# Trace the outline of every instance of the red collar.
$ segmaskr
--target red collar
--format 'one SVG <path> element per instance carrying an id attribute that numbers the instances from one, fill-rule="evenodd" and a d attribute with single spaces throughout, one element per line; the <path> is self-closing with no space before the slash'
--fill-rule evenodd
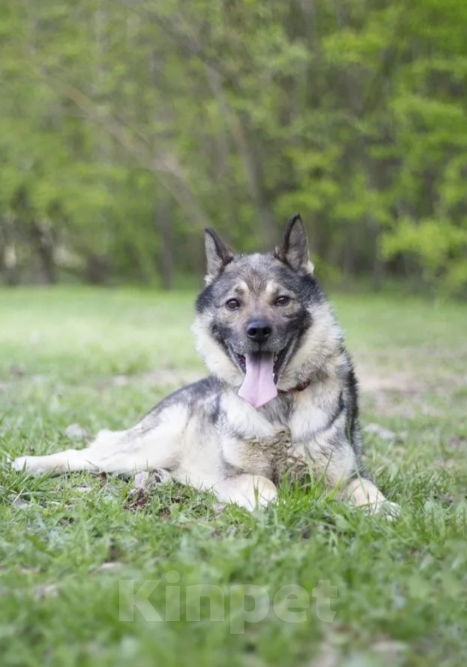
<path id="1" fill-rule="evenodd" d="M 297 391 L 302 391 L 308 388 L 311 382 L 312 381 L 308 381 L 300 384 L 293 388 L 286 391 L 282 390 L 279 390 L 279 393 L 285 394 L 290 393 Z"/>

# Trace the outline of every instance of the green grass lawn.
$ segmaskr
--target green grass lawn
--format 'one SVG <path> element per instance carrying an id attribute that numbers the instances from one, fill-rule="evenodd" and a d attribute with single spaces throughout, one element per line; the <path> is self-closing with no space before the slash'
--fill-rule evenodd
<path id="1" fill-rule="evenodd" d="M 5 461 L 0 473 L 0 662 L 2 666 L 112 667 L 193 666 L 376 667 L 380 665 L 463 666 L 467 655 L 467 474 L 465 463 L 467 436 L 467 310 L 466 306 L 374 297 L 339 296 L 334 303 L 361 376 L 363 425 L 374 422 L 396 434 L 389 440 L 374 432 L 366 436 L 366 461 L 387 497 L 403 506 L 400 519 L 393 523 L 352 510 L 326 496 L 320 487 L 284 485 L 277 505 L 251 514 L 231 505 L 222 510 L 211 497 L 171 483 L 159 486 L 146 503 L 133 502 L 132 481 L 83 473 L 56 478 L 33 478 L 10 471 Z M 171 390 L 202 375 L 204 369 L 195 354 L 190 329 L 194 294 L 60 288 L 51 290 L 0 291 L 0 442 L 3 456 L 49 452 L 73 445 L 64 430 L 75 423 L 92 434 L 101 428 L 127 428 Z M 180 620 L 146 620 L 136 608 L 133 620 L 123 620 L 131 609 L 128 585 L 138 589 L 146 580 L 160 581 L 148 599 L 161 618 L 174 617 L 180 595 Z M 197 620 L 196 586 L 211 586 L 212 607 L 204 597 Z M 286 586 L 297 585 L 298 601 L 287 609 Z"/>

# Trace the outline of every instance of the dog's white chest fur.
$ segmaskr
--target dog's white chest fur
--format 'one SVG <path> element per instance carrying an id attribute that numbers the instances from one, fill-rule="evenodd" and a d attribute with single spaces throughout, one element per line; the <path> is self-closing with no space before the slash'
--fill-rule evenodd
<path id="1" fill-rule="evenodd" d="M 293 444 L 290 438 L 290 432 L 288 428 L 284 428 L 271 437 L 238 441 L 227 441 L 223 447 L 223 458 L 226 463 L 239 471 L 251 471 L 251 474 L 262 475 L 277 482 L 287 471 L 294 476 L 302 476 L 308 470 L 304 444 Z"/>
<path id="2" fill-rule="evenodd" d="M 302 436 L 303 430 L 301 426 L 303 420 L 295 419 L 296 425 L 293 431 L 288 417 L 292 407 L 285 401 L 276 400 L 267 410 L 257 410 L 235 395 L 231 393 L 223 399 L 224 414 L 228 415 L 228 420 L 221 425 L 222 434 L 221 443 L 223 462 L 239 471 L 250 471 L 254 474 L 263 475 L 272 479 L 279 478 L 287 471 L 296 476 L 302 476 L 308 469 L 306 444 Z"/>

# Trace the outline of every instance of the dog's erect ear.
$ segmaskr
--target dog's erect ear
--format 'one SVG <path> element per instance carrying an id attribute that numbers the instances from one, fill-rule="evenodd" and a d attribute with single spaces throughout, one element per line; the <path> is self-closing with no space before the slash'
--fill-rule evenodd
<path id="1" fill-rule="evenodd" d="M 282 244 L 275 249 L 275 256 L 281 261 L 287 264 L 296 271 L 313 274 L 314 268 L 309 256 L 308 245 L 306 233 L 300 214 L 295 214 L 289 221 L 287 225 Z"/>
<path id="2" fill-rule="evenodd" d="M 231 262 L 234 256 L 234 252 L 226 245 L 212 228 L 205 228 L 205 247 L 207 263 L 207 274 L 205 279 L 207 284 L 210 284 L 219 274 L 226 265 Z"/>

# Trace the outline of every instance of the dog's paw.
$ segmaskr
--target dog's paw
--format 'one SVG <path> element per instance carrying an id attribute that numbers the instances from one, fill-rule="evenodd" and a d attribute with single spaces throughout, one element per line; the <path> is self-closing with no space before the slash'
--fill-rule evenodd
<path id="1" fill-rule="evenodd" d="M 21 471 L 26 470 L 27 466 L 27 457 L 22 456 L 24 457 L 19 457 L 11 461 L 10 459 L 9 463 L 11 464 L 11 468 L 16 471 L 20 472 Z"/>
<path id="2" fill-rule="evenodd" d="M 389 501 L 385 501 L 387 502 L 382 504 L 386 506 L 382 508 L 382 511 L 385 515 L 390 521 L 396 520 L 400 515 L 402 509 L 400 505 L 396 503 Z"/>
<path id="3" fill-rule="evenodd" d="M 23 456 L 19 457 L 12 461 L 11 465 L 12 469 L 18 472 L 26 472 L 33 475 L 39 475 L 45 472 L 42 468 L 38 462 L 39 457 L 29 456 Z"/>
<path id="4" fill-rule="evenodd" d="M 233 503 L 252 511 L 259 507 L 264 507 L 277 499 L 277 489 L 273 482 L 263 476 L 244 473 L 221 481 L 216 484 L 215 491 L 218 498 L 221 502 Z"/>
<path id="5" fill-rule="evenodd" d="M 257 507 L 266 507 L 272 502 L 277 501 L 277 488 L 269 479 L 265 479 L 260 481 L 262 482 L 254 489 L 254 506 L 252 503 L 252 508 Z"/>
<path id="6" fill-rule="evenodd" d="M 386 500 L 380 502 L 369 505 L 366 506 L 368 512 L 374 515 L 380 515 L 385 517 L 389 521 L 395 521 L 399 516 L 401 511 L 401 507 L 396 503 Z"/>

